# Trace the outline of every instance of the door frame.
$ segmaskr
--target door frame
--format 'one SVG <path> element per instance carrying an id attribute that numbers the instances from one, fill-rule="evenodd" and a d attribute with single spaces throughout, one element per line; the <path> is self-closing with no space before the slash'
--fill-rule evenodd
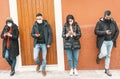
<path id="1" fill-rule="evenodd" d="M 46 70 L 52 70 L 50 71 L 54 70 L 63 71 L 65 70 L 64 57 L 63 41 L 63 40 L 61 36 L 62 32 L 62 10 L 61 6 L 62 6 L 61 0 L 54 0 L 54 7 L 55 21 L 56 35 L 56 39 L 57 53 L 57 64 L 47 65 Z M 19 26 L 18 23 L 18 19 L 17 4 L 17 0 L 9 0 L 10 15 L 10 17 L 12 17 L 15 23 Z M 16 70 L 23 71 L 31 71 L 35 70 L 35 66 L 37 65 L 23 66 L 22 65 L 21 52 L 21 48 L 19 49 L 20 53 L 20 54 L 17 58 Z M 20 38 L 19 40 L 19 46 L 20 44 Z"/>

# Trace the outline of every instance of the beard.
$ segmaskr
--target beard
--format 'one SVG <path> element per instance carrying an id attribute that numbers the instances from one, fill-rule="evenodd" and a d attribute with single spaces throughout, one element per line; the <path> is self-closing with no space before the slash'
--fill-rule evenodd
<path id="1" fill-rule="evenodd" d="M 111 19 L 105 19 L 105 22 L 110 23 L 111 23 Z"/>

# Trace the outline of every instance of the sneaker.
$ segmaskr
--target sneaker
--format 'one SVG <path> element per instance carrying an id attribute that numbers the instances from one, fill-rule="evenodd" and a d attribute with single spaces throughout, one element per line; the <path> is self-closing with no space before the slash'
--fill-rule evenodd
<path id="1" fill-rule="evenodd" d="M 113 76 L 112 75 L 109 70 L 110 69 L 105 69 L 105 73 L 109 76 Z"/>
<path id="2" fill-rule="evenodd" d="M 38 73 L 40 69 L 40 65 L 37 65 L 36 70 Z"/>
<path id="3" fill-rule="evenodd" d="M 71 77 L 73 74 L 73 69 L 71 69 L 69 73 Z"/>
<path id="4" fill-rule="evenodd" d="M 10 72 L 10 76 L 12 76 L 16 73 L 15 72 L 14 70 Z"/>
<path id="5" fill-rule="evenodd" d="M 78 73 L 78 72 L 76 68 L 74 69 L 74 73 L 77 77 Z"/>
<path id="6" fill-rule="evenodd" d="M 100 60 L 101 60 L 98 55 L 100 54 L 98 54 L 96 59 L 96 63 L 99 64 L 100 64 Z"/>
<path id="7" fill-rule="evenodd" d="M 46 76 L 46 71 L 44 70 L 42 70 L 42 75 L 45 76 Z"/>

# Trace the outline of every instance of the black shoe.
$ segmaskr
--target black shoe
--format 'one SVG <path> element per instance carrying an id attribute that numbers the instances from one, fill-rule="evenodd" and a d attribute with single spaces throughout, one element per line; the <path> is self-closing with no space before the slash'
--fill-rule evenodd
<path id="1" fill-rule="evenodd" d="M 15 72 L 14 70 L 10 72 L 10 76 L 12 76 L 16 73 Z"/>
<path id="2" fill-rule="evenodd" d="M 96 59 L 96 63 L 99 64 L 100 64 L 100 60 L 101 60 L 98 56 L 100 55 L 98 54 Z"/>
<path id="3" fill-rule="evenodd" d="M 108 69 L 105 69 L 105 73 L 109 76 L 113 76 L 112 75 Z"/>

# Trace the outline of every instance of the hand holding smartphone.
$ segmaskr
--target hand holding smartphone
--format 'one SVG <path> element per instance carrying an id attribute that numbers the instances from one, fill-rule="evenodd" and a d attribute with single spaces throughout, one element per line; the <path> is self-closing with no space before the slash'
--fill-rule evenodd
<path id="1" fill-rule="evenodd" d="M 37 31 L 35 35 L 37 36 L 35 37 L 37 37 L 41 36 L 40 35 L 39 31 L 38 33 Z"/>
<path id="2" fill-rule="evenodd" d="M 111 30 L 106 30 L 106 34 L 110 35 L 112 32 Z"/>

